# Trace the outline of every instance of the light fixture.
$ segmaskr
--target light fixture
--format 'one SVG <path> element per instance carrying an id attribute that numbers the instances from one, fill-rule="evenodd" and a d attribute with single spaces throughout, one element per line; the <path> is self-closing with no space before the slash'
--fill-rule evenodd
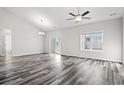
<path id="1" fill-rule="evenodd" d="M 45 32 L 40 32 L 39 30 L 38 34 L 41 35 L 45 35 Z"/>
<path id="2" fill-rule="evenodd" d="M 76 16 L 76 17 L 75 21 L 78 22 L 82 20 L 82 19 L 81 15 L 80 15 Z"/>
<path id="3" fill-rule="evenodd" d="M 42 18 L 40 21 L 40 23 L 44 26 L 49 26 L 50 24 L 47 18 Z"/>
<path id="4" fill-rule="evenodd" d="M 33 23 L 44 28 L 45 27 L 51 27 L 52 25 L 52 24 L 49 18 L 47 18 L 47 17 L 40 14 L 35 14 L 35 12 L 32 16 L 31 14 L 30 20 L 33 22 L 35 22 Z"/>
<path id="5" fill-rule="evenodd" d="M 43 19 L 41 19 L 41 22 L 43 22 Z"/>

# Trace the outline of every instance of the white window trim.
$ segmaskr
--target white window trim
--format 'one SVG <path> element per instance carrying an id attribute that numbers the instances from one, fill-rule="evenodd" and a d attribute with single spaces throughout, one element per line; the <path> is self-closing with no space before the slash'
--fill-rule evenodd
<path id="1" fill-rule="evenodd" d="M 88 32 L 84 32 L 80 34 L 80 50 L 83 51 L 93 51 L 102 52 L 104 49 L 104 41 L 103 43 L 104 39 L 104 31 L 102 30 L 98 30 L 100 31 L 94 31 Z M 84 42 L 83 44 L 84 41 L 82 40 L 84 40 L 82 35 L 85 34 L 95 33 L 99 33 L 102 32 L 103 33 L 102 38 L 102 50 L 93 50 L 92 48 L 90 49 L 84 49 L 84 44 L 83 46 Z M 91 41 L 92 43 L 92 40 Z"/>

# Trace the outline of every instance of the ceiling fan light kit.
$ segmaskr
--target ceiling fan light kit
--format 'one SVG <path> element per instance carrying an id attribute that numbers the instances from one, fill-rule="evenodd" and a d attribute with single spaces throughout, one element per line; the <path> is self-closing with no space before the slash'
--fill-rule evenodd
<path id="1" fill-rule="evenodd" d="M 78 14 L 74 15 L 76 14 L 70 13 L 69 13 L 72 17 L 73 15 L 73 18 L 65 19 L 67 20 L 71 20 L 75 19 L 75 21 L 76 23 L 81 21 L 83 19 L 90 19 L 90 17 L 83 17 L 90 13 L 91 12 L 87 11 L 82 14 L 80 14 L 79 9 L 78 7 Z"/>
<path id="2" fill-rule="evenodd" d="M 77 17 L 76 15 L 75 21 L 78 22 L 82 20 L 82 16 L 78 15 Z"/>

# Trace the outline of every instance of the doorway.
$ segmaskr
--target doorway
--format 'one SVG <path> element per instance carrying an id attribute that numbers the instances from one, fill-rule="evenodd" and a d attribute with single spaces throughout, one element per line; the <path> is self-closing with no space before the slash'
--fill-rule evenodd
<path id="1" fill-rule="evenodd" d="M 11 30 L 7 29 L 0 29 L 0 56 L 11 56 L 12 52 L 12 39 Z"/>
<path id="2" fill-rule="evenodd" d="M 57 54 L 61 54 L 61 37 L 60 36 L 58 37 L 52 38 L 51 43 L 51 52 Z"/>
<path id="3" fill-rule="evenodd" d="M 5 50 L 6 56 L 11 56 L 12 52 L 12 41 L 11 30 L 6 30 L 5 33 Z"/>

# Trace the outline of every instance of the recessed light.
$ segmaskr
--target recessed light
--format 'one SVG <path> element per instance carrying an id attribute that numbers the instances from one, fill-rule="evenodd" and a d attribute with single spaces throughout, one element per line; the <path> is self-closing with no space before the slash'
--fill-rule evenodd
<path id="1" fill-rule="evenodd" d="M 43 19 L 41 19 L 41 22 L 43 22 Z"/>
<path id="2" fill-rule="evenodd" d="M 110 16 L 114 16 L 118 14 L 117 13 L 114 13 L 110 14 Z"/>

